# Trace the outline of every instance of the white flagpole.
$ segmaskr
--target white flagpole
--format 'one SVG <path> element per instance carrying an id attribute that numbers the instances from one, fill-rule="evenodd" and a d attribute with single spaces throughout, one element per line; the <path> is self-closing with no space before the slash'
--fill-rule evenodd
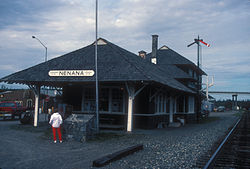
<path id="1" fill-rule="evenodd" d="M 98 100 L 99 102 L 98 87 L 98 72 L 97 65 L 98 67 L 97 58 L 98 60 L 97 53 L 98 55 L 97 50 L 97 46 L 98 30 L 98 0 L 96 0 L 96 21 L 95 30 L 96 28 L 95 32 L 96 31 L 95 52 L 95 67 L 96 83 L 96 124 L 97 132 L 99 132 L 99 104 Z"/>

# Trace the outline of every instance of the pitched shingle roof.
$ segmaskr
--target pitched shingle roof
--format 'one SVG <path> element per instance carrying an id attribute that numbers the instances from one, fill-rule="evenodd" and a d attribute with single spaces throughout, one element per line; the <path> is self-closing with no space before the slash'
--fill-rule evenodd
<path id="1" fill-rule="evenodd" d="M 191 76 L 179 68 L 175 65 L 160 64 L 156 64 L 161 68 L 159 69 L 164 70 L 166 69 L 171 72 L 172 72 L 172 76 L 176 79 L 193 79 Z"/>
<path id="2" fill-rule="evenodd" d="M 175 89 L 187 92 L 193 93 L 193 91 L 183 85 L 173 78 L 172 72 L 166 70 L 162 70 L 154 66 L 149 62 L 126 50 L 105 40 L 100 38 L 98 41 L 102 44 L 98 46 L 98 80 L 101 82 L 106 82 L 113 81 L 111 82 L 132 81 L 151 81 L 159 83 Z M 80 49 L 61 56 L 50 60 L 44 63 L 39 64 L 24 70 L 14 73 L 1 79 L 0 80 L 6 82 L 11 83 L 34 84 L 40 83 L 40 84 L 44 85 L 56 83 L 61 83 L 68 82 L 66 83 L 83 82 L 95 82 L 95 76 L 85 77 L 52 77 L 47 74 L 51 70 L 95 70 L 95 47 L 94 43 L 90 45 Z"/>
<path id="3" fill-rule="evenodd" d="M 164 46 L 157 50 L 157 64 L 162 65 L 175 65 L 191 67 L 193 69 L 197 71 L 203 75 L 206 75 L 206 73 L 200 69 L 192 62 L 181 55 L 168 47 L 164 45 Z M 150 59 L 151 55 L 151 53 L 148 53 L 146 57 L 148 59 Z"/>

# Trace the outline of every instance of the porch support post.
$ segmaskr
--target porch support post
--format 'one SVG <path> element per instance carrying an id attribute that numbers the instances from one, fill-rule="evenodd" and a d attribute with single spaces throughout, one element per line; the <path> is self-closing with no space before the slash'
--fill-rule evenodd
<path id="1" fill-rule="evenodd" d="M 81 111 L 84 112 L 85 107 L 84 109 L 85 99 L 85 88 L 82 89 L 82 94 L 81 107 Z"/>
<path id="2" fill-rule="evenodd" d="M 109 88 L 109 97 L 108 108 L 108 112 L 111 113 L 112 113 L 112 88 Z"/>
<path id="3" fill-rule="evenodd" d="M 133 121 L 133 110 L 134 94 L 134 87 L 130 87 L 130 90 L 128 100 L 128 113 L 127 128 L 127 132 L 132 132 L 132 129 L 133 125 L 132 127 Z"/>
<path id="4" fill-rule="evenodd" d="M 126 109 L 126 105 L 125 107 L 126 103 L 125 90 L 123 90 L 123 114 L 125 114 Z"/>
<path id="5" fill-rule="evenodd" d="M 137 95 L 147 86 L 145 85 L 143 85 L 140 89 L 139 88 L 136 92 L 135 89 L 134 85 L 128 85 L 127 81 L 126 84 L 125 82 L 126 88 L 128 92 L 128 113 L 127 128 L 127 132 L 132 132 L 133 126 L 132 127 L 133 121 L 133 107 L 134 99 L 136 96 Z"/>
<path id="6" fill-rule="evenodd" d="M 192 108 L 191 101 L 191 96 L 188 96 L 188 113 L 191 113 L 191 106 Z"/>
<path id="7" fill-rule="evenodd" d="M 39 102 L 40 90 L 40 86 L 36 85 L 38 86 L 35 86 L 34 90 L 35 96 L 35 108 L 34 112 L 35 110 L 34 115 L 34 127 L 37 127 L 38 126 L 39 112 Z"/>
<path id="8" fill-rule="evenodd" d="M 183 96 L 183 113 L 185 113 L 186 107 L 185 108 L 186 100 L 186 96 Z"/>
<path id="9" fill-rule="evenodd" d="M 166 113 L 167 112 L 166 107 L 167 101 L 167 97 L 164 93 L 163 99 L 164 97 L 164 108 L 163 112 Z"/>
<path id="10" fill-rule="evenodd" d="M 174 106 L 173 103 L 174 105 L 172 96 L 170 96 L 170 108 L 169 119 L 169 123 L 173 123 L 173 112 L 174 110 L 173 111 Z"/>
<path id="11" fill-rule="evenodd" d="M 177 112 L 177 97 L 175 95 L 174 100 L 174 114 L 178 113 Z"/>

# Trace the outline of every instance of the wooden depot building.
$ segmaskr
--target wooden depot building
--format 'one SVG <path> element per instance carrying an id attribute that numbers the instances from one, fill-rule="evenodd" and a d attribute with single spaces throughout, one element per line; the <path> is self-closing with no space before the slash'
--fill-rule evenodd
<path id="1" fill-rule="evenodd" d="M 178 117 L 185 119 L 187 123 L 196 121 L 196 93 L 195 84 L 198 76 L 205 74 L 202 70 L 198 69 L 192 62 L 165 46 L 158 49 L 158 36 L 153 34 L 152 52 L 148 54 L 143 51 L 139 52 L 139 56 L 128 51 L 100 37 L 97 41 L 98 49 L 98 71 L 99 93 L 99 108 L 100 124 L 106 124 L 120 125 L 130 131 L 134 128 L 142 128 L 147 129 L 156 128 L 160 123 L 168 124 L 176 121 Z M 35 115 L 34 126 L 37 126 L 37 115 L 40 90 L 41 86 L 48 86 L 62 89 L 63 102 L 73 106 L 74 113 L 95 113 L 95 42 L 82 48 L 21 71 L 14 73 L 1 79 L 0 81 L 11 83 L 26 84 L 35 91 Z"/>

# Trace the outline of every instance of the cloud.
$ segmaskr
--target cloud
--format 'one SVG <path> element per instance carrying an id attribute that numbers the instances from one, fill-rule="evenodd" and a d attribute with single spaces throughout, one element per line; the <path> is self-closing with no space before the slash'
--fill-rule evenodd
<path id="1" fill-rule="evenodd" d="M 15 65 L 11 65 L 1 64 L 0 66 L 3 71 L 5 71 L 5 70 L 13 72 L 19 70 L 15 67 L 13 66 Z"/>
<path id="2" fill-rule="evenodd" d="M 189 0 L 156 0 L 152 1 L 146 0 L 99 0 L 99 13 L 98 17 L 99 35 L 100 36 L 132 52 L 136 53 L 140 50 L 151 51 L 151 34 L 159 34 L 159 46 L 166 45 L 196 63 L 196 46 L 187 47 L 198 35 L 207 42 L 211 44 L 209 48 L 202 46 L 202 58 L 203 68 L 207 73 L 215 76 L 218 86 L 228 86 L 228 88 L 233 88 L 230 82 L 238 78 L 247 78 L 242 83 L 250 84 L 248 64 L 249 66 L 250 46 L 249 40 L 250 34 L 250 5 L 249 1 L 245 0 L 240 1 L 236 0 L 211 0 L 207 1 Z M 5 0 L 0 5 L 0 41 L 5 43 L 0 44 L 0 57 L 5 60 L 5 64 L 11 66 L 16 70 L 20 70 L 41 62 L 44 60 L 44 48 L 30 36 L 34 35 L 39 38 L 48 48 L 48 55 L 50 59 L 85 46 L 93 42 L 95 37 L 95 1 L 91 0 L 81 1 L 83 0 L 22 0 L 24 1 L 15 0 L 9 1 Z M 0 76 L 9 73 L 13 73 L 11 69 L 0 68 Z M 26 59 L 20 62 L 21 56 Z"/>

